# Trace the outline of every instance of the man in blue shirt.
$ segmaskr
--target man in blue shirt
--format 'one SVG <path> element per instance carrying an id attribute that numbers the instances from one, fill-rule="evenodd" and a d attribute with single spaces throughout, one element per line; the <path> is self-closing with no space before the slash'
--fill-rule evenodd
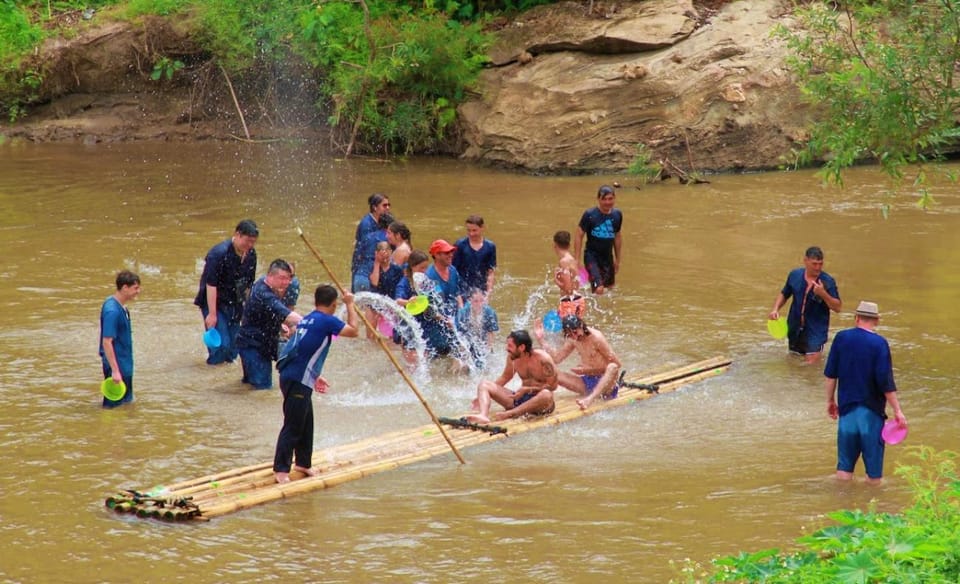
<path id="1" fill-rule="evenodd" d="M 132 336 L 132 323 L 126 305 L 138 296 L 141 290 L 140 277 L 127 269 L 116 274 L 116 292 L 106 299 L 102 305 L 100 317 L 100 343 L 99 352 L 102 362 L 104 379 L 111 378 L 117 383 L 123 382 L 126 386 L 126 392 L 120 400 L 112 400 L 104 396 L 102 406 L 106 408 L 111 408 L 134 401 L 133 376 L 134 366 Z"/>
<path id="2" fill-rule="evenodd" d="M 243 317 L 237 336 L 237 346 L 243 370 L 243 382 L 252 385 L 254 389 L 272 389 L 272 362 L 277 358 L 278 344 L 277 340 L 283 329 L 291 329 L 301 320 L 301 316 L 284 305 L 283 299 L 292 279 L 292 268 L 285 260 L 277 259 L 270 264 L 267 275 L 256 281 L 251 290 L 250 297 L 244 306 Z"/>
<path id="3" fill-rule="evenodd" d="M 497 263 L 496 246 L 492 241 L 484 238 L 484 219 L 478 215 L 470 215 L 466 220 L 466 226 L 467 236 L 456 241 L 453 263 L 460 277 L 460 292 L 463 299 L 470 298 L 472 289 L 478 289 L 488 294 L 492 291 L 494 280 L 494 272 Z"/>
<path id="4" fill-rule="evenodd" d="M 828 337 L 830 311 L 839 312 L 842 306 L 836 282 L 833 277 L 823 271 L 824 256 L 820 247 L 812 246 L 805 251 L 804 266 L 791 271 L 768 316 L 770 320 L 780 319 L 779 311 L 788 299 L 793 299 L 787 319 L 789 351 L 804 356 L 807 364 L 816 362 L 820 357 Z"/>
<path id="5" fill-rule="evenodd" d="M 334 316 L 338 293 L 331 285 L 320 285 L 315 292 L 315 310 L 301 320 L 286 347 L 277 364 L 280 375 L 280 388 L 283 395 L 284 422 L 278 438 L 273 468 L 277 484 L 290 482 L 289 475 L 295 454 L 296 464 L 292 469 L 313 477 L 318 473 L 312 467 L 314 420 L 312 404 L 312 392 L 325 393 L 330 386 L 321 373 L 332 342 L 333 334 L 342 337 L 358 337 L 357 318 L 353 294 L 345 294 L 344 299 L 347 310 L 347 324 Z"/>
<path id="6" fill-rule="evenodd" d="M 868 484 L 878 484 L 882 481 L 884 449 L 882 434 L 887 402 L 892 406 L 897 423 L 905 429 L 908 425 L 898 401 L 893 373 L 890 349 L 886 340 L 875 331 L 880 315 L 876 304 L 864 301 L 860 303 L 855 313 L 855 328 L 843 330 L 837 334 L 831 347 L 824 372 L 828 415 L 836 421 L 839 417 L 837 443 L 838 460 L 836 475 L 840 480 L 851 480 L 857 459 L 862 455 Z"/>
<path id="7" fill-rule="evenodd" d="M 615 208 L 615 190 L 611 187 L 603 184 L 597 192 L 598 205 L 585 211 L 580 219 L 575 237 L 574 257 L 579 257 L 581 248 L 583 249 L 583 265 L 589 275 L 591 290 L 599 295 L 615 285 L 615 276 L 619 269 L 622 257 L 621 246 L 621 230 L 623 218 L 620 210 Z M 586 246 L 582 248 L 583 241 L 586 235 Z"/>
<path id="8" fill-rule="evenodd" d="M 239 329 L 245 300 L 256 277 L 257 256 L 254 248 L 259 234 L 256 222 L 247 219 L 239 222 L 232 237 L 214 246 L 206 255 L 204 267 L 194 304 L 200 308 L 204 321 L 205 329 L 216 328 L 221 339 L 220 347 L 208 347 L 207 364 L 214 365 L 226 362 L 233 362 L 237 357 L 236 337 Z"/>

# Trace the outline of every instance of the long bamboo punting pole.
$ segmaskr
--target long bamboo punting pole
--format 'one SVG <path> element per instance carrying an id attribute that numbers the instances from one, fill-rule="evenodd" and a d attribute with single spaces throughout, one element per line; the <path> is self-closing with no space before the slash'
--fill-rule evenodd
<path id="1" fill-rule="evenodd" d="M 413 381 L 384 342 L 382 337 L 367 319 L 363 312 L 358 310 L 357 314 L 367 328 L 372 334 L 391 362 L 414 393 L 428 413 L 434 423 L 441 433 L 461 464 L 465 464 L 464 458 L 450 439 L 441 423 Z M 316 249 L 306 237 L 302 230 L 298 227 L 298 232 L 301 238 L 326 271 L 340 292 L 341 296 L 345 294 L 345 290 L 331 269 Z"/>

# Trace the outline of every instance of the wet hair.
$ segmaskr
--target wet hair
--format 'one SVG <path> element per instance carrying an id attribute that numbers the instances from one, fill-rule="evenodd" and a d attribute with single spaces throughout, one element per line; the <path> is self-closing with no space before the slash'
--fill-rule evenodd
<path id="1" fill-rule="evenodd" d="M 117 290 L 121 290 L 125 286 L 131 286 L 140 284 L 140 277 L 135 273 L 129 270 L 122 270 L 117 274 L 115 282 Z"/>
<path id="2" fill-rule="evenodd" d="M 317 287 L 314 294 L 315 305 L 327 307 L 331 306 L 338 299 L 338 292 L 336 288 L 328 284 L 322 284 Z"/>
<path id="3" fill-rule="evenodd" d="M 553 237 L 553 241 L 556 245 L 562 249 L 568 249 L 570 245 L 571 241 L 571 236 L 570 232 L 564 230 L 560 230 L 555 233 Z"/>
<path id="4" fill-rule="evenodd" d="M 508 338 L 513 340 L 515 345 L 519 348 L 525 346 L 527 350 L 524 352 L 530 353 L 533 349 L 533 341 L 528 331 L 521 329 L 515 330 L 509 333 Z"/>
<path id="5" fill-rule="evenodd" d="M 599 189 L 597 195 L 597 199 L 601 198 L 606 195 L 615 195 L 615 191 L 614 188 L 608 185 L 602 185 Z"/>
<path id="6" fill-rule="evenodd" d="M 381 229 L 387 229 L 390 224 L 394 222 L 394 217 L 388 212 L 380 216 L 378 223 L 378 227 Z"/>
<path id="7" fill-rule="evenodd" d="M 409 242 L 411 239 L 411 233 L 409 229 L 404 222 L 394 220 L 388 227 L 389 230 L 395 234 L 400 236 L 402 240 Z"/>
<path id="8" fill-rule="evenodd" d="M 587 325 L 580 317 L 575 314 L 569 314 L 563 318 L 561 322 L 564 335 L 578 329 L 582 330 L 585 335 L 589 335 L 589 331 Z"/>
<path id="9" fill-rule="evenodd" d="M 479 215 L 474 214 L 467 217 L 465 221 L 466 224 L 471 224 L 481 228 L 484 226 L 484 222 L 483 218 Z"/>
<path id="10" fill-rule="evenodd" d="M 237 233 L 244 236 L 257 237 L 259 236 L 259 231 L 256 223 L 250 219 L 244 219 L 237 224 L 235 231 Z"/>
<path id="11" fill-rule="evenodd" d="M 379 251 L 392 249 L 392 248 L 389 242 L 385 241 L 378 241 L 376 245 L 376 250 Z"/>
<path id="12" fill-rule="evenodd" d="M 373 193 L 368 199 L 368 203 L 370 211 L 373 212 L 377 206 L 379 206 L 384 200 L 389 201 L 389 199 L 386 195 L 379 193 Z"/>
<path id="13" fill-rule="evenodd" d="M 811 259 L 818 260 L 822 261 L 824 256 L 821 248 L 817 246 L 812 246 L 807 248 L 805 252 L 805 257 Z"/>
<path id="14" fill-rule="evenodd" d="M 282 259 L 279 258 L 272 261 L 269 266 L 268 270 L 268 274 L 274 274 L 280 271 L 284 271 L 288 273 L 292 276 L 293 274 L 293 270 L 289 263 Z"/>
<path id="15" fill-rule="evenodd" d="M 406 266 L 405 273 L 412 288 L 413 285 L 413 267 L 429 260 L 429 256 L 424 252 L 420 250 L 414 250 L 409 254 Z"/>

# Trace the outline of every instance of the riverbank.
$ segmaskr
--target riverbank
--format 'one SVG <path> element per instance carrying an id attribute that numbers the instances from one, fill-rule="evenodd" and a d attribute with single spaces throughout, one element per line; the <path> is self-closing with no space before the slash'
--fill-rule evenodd
<path id="1" fill-rule="evenodd" d="M 773 169 L 805 139 L 806 111 L 784 65 L 785 47 L 770 34 L 777 25 L 792 26 L 788 4 L 780 0 L 693 3 L 689 0 L 650 0 L 625 4 L 596 2 L 593 13 L 585 10 L 586 2 L 568 2 L 539 7 L 497 25 L 496 42 L 490 51 L 491 66 L 482 74 L 476 97 L 457 109 L 461 140 L 443 152 L 482 164 L 552 174 L 619 172 L 628 167 L 642 143 L 654 160 L 667 159 L 690 172 Z M 325 118 L 316 107 L 320 93 L 308 69 L 292 63 L 283 71 L 261 71 L 255 76 L 233 79 L 212 63 L 190 33 L 174 21 L 153 16 L 137 23 L 109 21 L 96 14 L 90 21 L 76 20 L 75 37 L 46 42 L 39 55 L 45 70 L 41 102 L 14 124 L 0 124 L 0 134 L 15 139 L 92 143 L 140 140 L 302 140 L 326 147 L 331 144 Z M 152 79 L 146 56 L 163 54 L 186 64 L 170 78 Z"/>

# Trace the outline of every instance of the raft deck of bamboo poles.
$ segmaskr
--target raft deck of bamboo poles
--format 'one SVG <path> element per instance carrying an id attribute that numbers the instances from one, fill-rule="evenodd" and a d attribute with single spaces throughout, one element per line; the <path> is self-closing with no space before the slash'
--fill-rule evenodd
<path id="1" fill-rule="evenodd" d="M 138 517 L 172 521 L 205 520 L 271 501 L 326 488 L 450 452 L 450 448 L 434 424 L 391 432 L 348 444 L 331 447 L 314 453 L 314 467 L 320 470 L 319 475 L 310 477 L 295 471 L 290 474 L 291 482 L 281 485 L 275 482 L 271 461 L 142 491 L 126 489 L 107 497 L 105 506 L 117 512 L 134 514 Z M 454 444 L 460 449 L 570 420 L 674 391 L 680 387 L 724 372 L 732 365 L 729 359 L 720 356 L 684 366 L 666 365 L 653 370 L 626 376 L 617 398 L 605 401 L 597 400 L 584 412 L 576 403 L 576 394 L 563 390 L 556 391 L 556 410 L 547 416 L 505 420 L 480 429 L 471 424 L 457 424 L 458 419 L 441 418 L 455 424 L 446 431 Z"/>

